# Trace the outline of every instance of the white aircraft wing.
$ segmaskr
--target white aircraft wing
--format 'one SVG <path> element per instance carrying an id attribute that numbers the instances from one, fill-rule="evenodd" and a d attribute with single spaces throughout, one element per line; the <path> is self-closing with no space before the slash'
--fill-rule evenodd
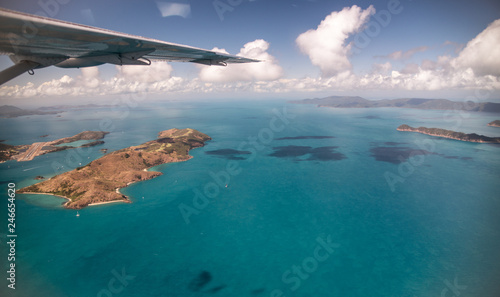
<path id="1" fill-rule="evenodd" d="M 27 71 L 32 75 L 33 69 L 54 66 L 65 68 L 74 68 L 94 66 L 109 63 L 119 65 L 150 65 L 152 60 L 191 62 L 209 65 L 225 66 L 229 63 L 237 63 L 260 62 L 256 60 L 168 42 L 126 34 L 104 29 L 48 18 L 0 8 L 0 54 L 9 55 L 15 65 L 5 70 L 0 73 L 0 85 L 13 78 Z"/>

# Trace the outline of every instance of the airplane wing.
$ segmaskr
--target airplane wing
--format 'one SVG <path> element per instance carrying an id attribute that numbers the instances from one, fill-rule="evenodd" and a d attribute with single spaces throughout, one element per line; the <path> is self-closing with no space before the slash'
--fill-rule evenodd
<path id="1" fill-rule="evenodd" d="M 74 68 L 95 66 L 107 63 L 119 65 L 150 65 L 152 60 L 191 62 L 200 64 L 225 66 L 229 63 L 240 63 L 259 62 L 258 60 L 250 59 L 207 50 L 108 30 L 54 19 L 33 15 L 0 8 L 0 54 L 9 55 L 15 65 L 0 72 L 0 85 L 26 72 L 33 73 L 33 69 L 54 66 L 65 68 Z"/>

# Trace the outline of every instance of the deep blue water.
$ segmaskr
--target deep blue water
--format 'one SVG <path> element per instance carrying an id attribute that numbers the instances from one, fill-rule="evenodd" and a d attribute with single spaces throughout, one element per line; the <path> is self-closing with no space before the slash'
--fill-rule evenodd
<path id="1" fill-rule="evenodd" d="M 0 188 L 3 202 L 0 208 L 1 260 L 3 274 L 0 283 L 0 296 L 343 296 L 498 296 L 500 273 L 500 146 L 468 143 L 396 131 L 400 124 L 443 128 L 500 137 L 500 128 L 487 127 L 486 123 L 499 118 L 491 114 L 473 113 L 451 118 L 443 112 L 405 109 L 330 109 L 272 101 L 268 102 L 169 103 L 141 104 L 128 112 L 103 109 L 67 112 L 58 117 L 54 115 L 0 119 L 0 138 L 13 145 L 41 141 L 39 135 L 50 134 L 45 140 L 62 138 L 87 130 L 99 130 L 105 125 L 111 133 L 104 138 L 105 144 L 91 148 L 64 151 L 38 157 L 29 162 L 7 162 L 0 165 Z M 186 162 L 161 165 L 154 169 L 164 173 L 160 177 L 133 185 L 121 191 L 132 198 L 133 204 L 118 203 L 88 207 L 77 212 L 61 208 L 62 199 L 43 195 L 18 195 L 16 205 L 16 291 L 7 288 L 7 182 L 15 182 L 18 188 L 34 183 L 37 175 L 49 177 L 102 156 L 101 147 L 112 151 L 155 139 L 158 132 L 174 127 L 198 129 L 214 138 L 206 146 L 191 151 L 192 159 Z"/>

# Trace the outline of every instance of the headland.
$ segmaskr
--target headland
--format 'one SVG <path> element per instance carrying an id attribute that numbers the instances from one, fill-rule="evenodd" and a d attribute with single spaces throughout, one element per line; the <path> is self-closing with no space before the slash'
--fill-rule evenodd
<path id="1" fill-rule="evenodd" d="M 500 137 L 490 137 L 473 133 L 468 134 L 461 132 L 457 132 L 438 128 L 434 128 L 420 127 L 416 128 L 406 125 L 401 125 L 396 129 L 399 131 L 415 132 L 433 136 L 440 137 L 457 140 L 469 142 L 486 143 L 500 143 Z"/>
<path id="2" fill-rule="evenodd" d="M 102 144 L 105 142 L 100 140 L 104 138 L 110 132 L 98 131 L 84 131 L 73 136 L 46 142 L 38 142 L 28 145 L 20 145 L 16 146 L 4 144 L 0 144 L 0 162 L 10 160 L 25 161 L 29 161 L 38 156 L 53 152 L 82 147 L 88 147 Z M 82 140 L 94 140 L 96 141 L 86 143 L 78 146 L 66 146 L 62 145 Z"/>

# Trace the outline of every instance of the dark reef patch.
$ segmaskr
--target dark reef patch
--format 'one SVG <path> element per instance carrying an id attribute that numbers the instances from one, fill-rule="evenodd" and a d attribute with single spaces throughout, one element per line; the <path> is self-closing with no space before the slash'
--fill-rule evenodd
<path id="1" fill-rule="evenodd" d="M 256 295 L 264 293 L 266 290 L 263 288 L 258 288 L 260 289 L 255 289 L 250 292 L 252 295 Z"/>
<path id="2" fill-rule="evenodd" d="M 281 158 L 292 158 L 296 161 L 335 161 L 344 159 L 347 157 L 343 154 L 336 151 L 335 150 L 339 147 L 335 146 L 329 146 L 323 147 L 313 148 L 309 146 L 300 146 L 291 145 L 287 146 L 273 147 L 274 152 L 268 155 L 271 156 Z M 303 159 L 298 157 L 309 155 L 309 158 Z"/>
<path id="3" fill-rule="evenodd" d="M 378 116 L 372 115 L 369 115 L 365 116 L 359 118 L 372 119 L 380 119 L 380 117 Z"/>
<path id="4" fill-rule="evenodd" d="M 277 140 L 297 140 L 314 139 L 327 139 L 336 138 L 333 136 L 297 136 L 295 137 L 285 137 L 275 139 Z"/>
<path id="5" fill-rule="evenodd" d="M 339 147 L 335 146 L 328 146 L 326 147 L 322 147 L 314 148 L 311 153 L 311 156 L 306 160 L 317 161 L 336 161 L 341 160 L 347 158 L 344 154 L 334 151 Z"/>
<path id="6" fill-rule="evenodd" d="M 408 145 L 407 143 L 389 142 L 384 142 L 383 145 L 385 146 L 379 146 L 375 143 L 371 143 L 372 147 L 370 150 L 371 154 L 377 161 L 386 162 L 394 164 L 399 164 L 405 162 L 409 159 L 416 156 L 423 155 L 436 155 L 448 159 L 454 159 L 469 160 L 473 157 L 465 157 L 451 156 L 443 154 L 406 146 L 397 146 L 400 145 Z"/>
<path id="7" fill-rule="evenodd" d="M 309 146 L 300 146 L 291 145 L 287 146 L 273 147 L 274 152 L 268 155 L 271 156 L 281 158 L 290 158 L 302 156 L 307 154 L 311 152 L 312 148 Z"/>
<path id="8" fill-rule="evenodd" d="M 383 146 L 379 147 L 374 147 L 370 149 L 371 155 L 378 161 L 387 162 L 395 164 L 399 164 L 407 161 L 411 157 L 418 155 L 423 155 L 436 154 L 431 152 L 424 150 L 415 149 L 410 147 Z"/>
<path id="9" fill-rule="evenodd" d="M 214 294 L 227 287 L 226 285 L 221 285 L 216 287 L 203 291 L 204 292 L 212 294 Z"/>
<path id="10" fill-rule="evenodd" d="M 196 277 L 190 282 L 188 286 L 189 290 L 194 291 L 199 291 L 205 287 L 212 279 L 212 275 L 207 271 L 203 271 L 199 273 L 197 277 Z"/>
<path id="11" fill-rule="evenodd" d="M 233 149 L 218 149 L 220 150 L 207 151 L 205 152 L 206 154 L 220 157 L 225 158 L 231 160 L 245 160 L 247 159 L 241 155 L 249 155 L 252 153 L 249 151 L 241 151 Z"/>

